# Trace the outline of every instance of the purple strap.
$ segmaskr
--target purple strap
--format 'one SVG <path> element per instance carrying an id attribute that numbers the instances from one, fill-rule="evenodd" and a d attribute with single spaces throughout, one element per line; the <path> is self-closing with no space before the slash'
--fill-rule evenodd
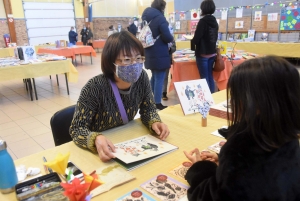
<path id="1" fill-rule="evenodd" d="M 119 91 L 115 83 L 113 82 L 109 79 L 111 85 L 116 99 L 118 106 L 123 122 L 123 124 L 127 124 L 128 123 L 128 119 L 123 103 L 121 99 Z"/>

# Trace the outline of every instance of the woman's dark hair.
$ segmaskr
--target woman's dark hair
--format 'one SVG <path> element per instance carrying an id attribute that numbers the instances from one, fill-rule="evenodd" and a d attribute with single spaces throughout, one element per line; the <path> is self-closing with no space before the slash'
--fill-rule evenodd
<path id="1" fill-rule="evenodd" d="M 135 51 L 139 53 L 143 56 L 144 56 L 144 49 L 140 41 L 133 35 L 130 32 L 126 31 L 120 31 L 122 32 L 112 34 L 107 40 L 103 49 L 101 57 L 101 68 L 104 75 L 106 77 L 112 80 L 113 81 L 115 81 L 114 74 L 116 70 L 116 68 L 114 64 L 120 53 L 122 50 L 124 55 L 131 57 L 131 51 Z"/>
<path id="2" fill-rule="evenodd" d="M 163 0 L 154 0 L 151 5 L 151 7 L 157 9 L 162 12 L 164 12 L 166 6 L 166 2 Z"/>
<path id="3" fill-rule="evenodd" d="M 110 28 L 108 29 L 113 29 L 113 25 L 112 25 L 108 27 Z"/>
<path id="4" fill-rule="evenodd" d="M 201 11 L 201 16 L 208 15 L 208 14 L 212 14 L 214 13 L 216 8 L 213 0 L 205 0 L 201 3 L 200 7 Z"/>
<path id="5" fill-rule="evenodd" d="M 300 131 L 300 78 L 299 73 L 295 67 L 283 58 L 271 56 L 248 60 L 233 69 L 227 85 L 227 98 L 230 98 L 232 114 L 227 112 L 228 120 L 230 117 L 228 132 L 229 138 L 240 133 L 249 133 L 254 138 L 256 143 L 265 151 L 271 151 L 294 139 L 298 139 L 298 135 Z"/>

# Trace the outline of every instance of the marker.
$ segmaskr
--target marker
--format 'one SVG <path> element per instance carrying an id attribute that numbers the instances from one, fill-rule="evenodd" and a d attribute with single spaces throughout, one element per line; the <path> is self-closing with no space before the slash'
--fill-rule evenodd
<path id="1" fill-rule="evenodd" d="M 48 168 L 46 167 L 49 173 L 52 173 L 54 171 L 50 168 Z M 43 156 L 43 161 L 46 162 L 47 162 L 46 158 L 44 157 Z"/>

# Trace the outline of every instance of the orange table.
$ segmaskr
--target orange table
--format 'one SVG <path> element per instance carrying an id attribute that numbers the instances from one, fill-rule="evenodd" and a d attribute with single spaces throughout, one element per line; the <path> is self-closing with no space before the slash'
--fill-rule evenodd
<path id="1" fill-rule="evenodd" d="M 173 60 L 173 64 L 169 72 L 173 75 L 172 76 L 171 82 L 169 88 L 169 92 L 175 89 L 174 84 L 174 82 L 178 82 L 191 80 L 200 79 L 200 77 L 198 69 L 195 60 L 187 61 L 183 61 L 177 62 Z M 226 89 L 228 80 L 230 76 L 232 69 L 233 69 L 232 64 L 229 60 L 225 59 L 225 69 L 221 72 L 213 72 L 213 76 L 219 90 L 221 90 Z M 234 67 L 240 64 L 246 60 L 242 59 L 240 60 L 233 60 L 233 65 Z"/>
<path id="2" fill-rule="evenodd" d="M 93 43 L 93 48 L 98 48 L 103 49 L 105 44 L 106 40 L 94 40 Z"/>
<path id="3" fill-rule="evenodd" d="M 59 56 L 63 56 L 68 58 L 72 58 L 72 61 L 75 57 L 75 56 L 73 52 L 70 48 L 39 48 L 38 51 L 38 53 L 43 53 L 54 54 Z"/>

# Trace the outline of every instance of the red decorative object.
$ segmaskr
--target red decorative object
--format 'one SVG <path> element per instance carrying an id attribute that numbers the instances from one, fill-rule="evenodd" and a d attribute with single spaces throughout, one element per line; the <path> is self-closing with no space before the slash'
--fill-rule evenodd
<path id="1" fill-rule="evenodd" d="M 140 191 L 136 190 L 137 191 L 133 191 L 131 194 L 132 197 L 134 198 L 138 198 L 142 196 L 144 194 Z"/>
<path id="2" fill-rule="evenodd" d="M 196 13 L 194 13 L 193 16 L 195 18 L 197 18 L 198 14 Z"/>
<path id="3" fill-rule="evenodd" d="M 86 196 L 89 194 L 88 189 L 90 185 L 89 183 L 80 184 L 80 180 L 77 178 L 76 178 L 71 182 L 73 183 L 61 183 L 61 185 L 65 190 L 64 195 L 68 197 L 70 201 L 84 201 L 86 200 Z"/>
<path id="4" fill-rule="evenodd" d="M 286 19 L 286 16 L 282 16 L 281 19 L 284 20 Z"/>
<path id="5" fill-rule="evenodd" d="M 294 11 L 293 15 L 296 17 L 300 14 L 299 13 L 298 11 Z"/>

